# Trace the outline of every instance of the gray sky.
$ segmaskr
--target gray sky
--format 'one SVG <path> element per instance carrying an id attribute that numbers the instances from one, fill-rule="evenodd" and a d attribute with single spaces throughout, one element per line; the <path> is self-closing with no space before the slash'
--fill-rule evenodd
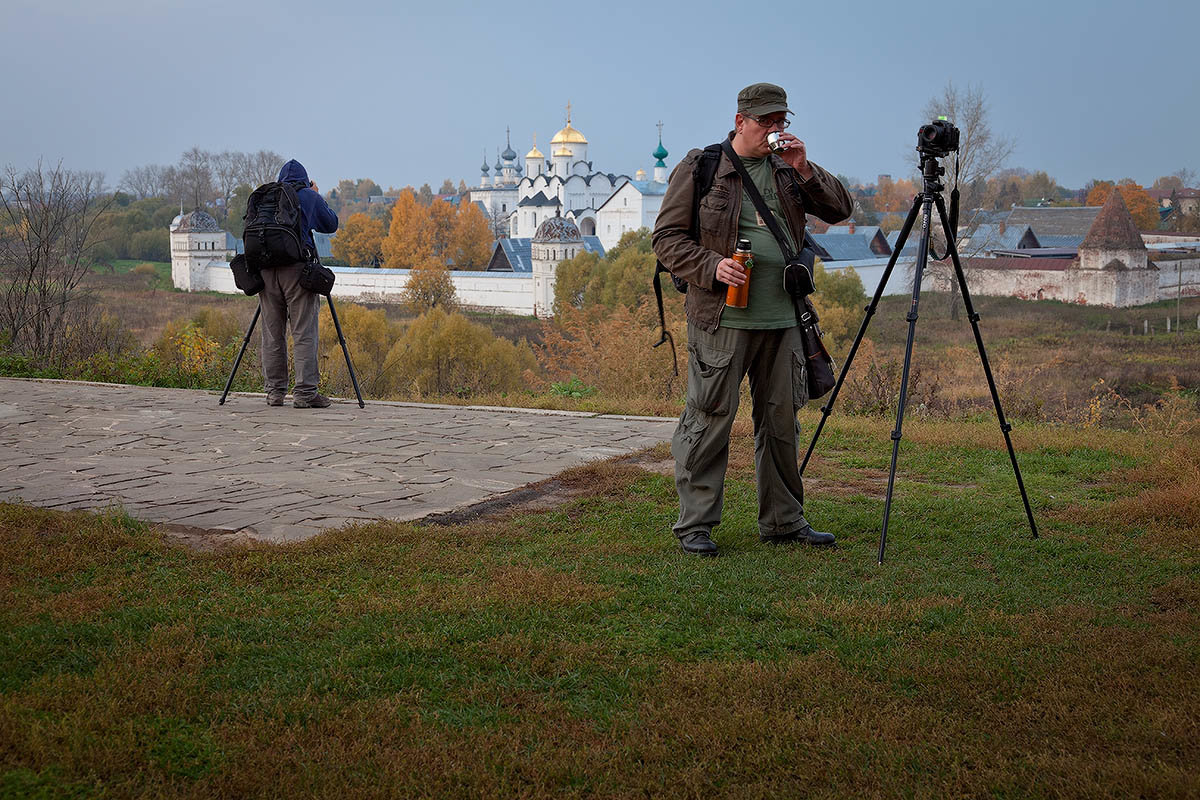
<path id="1" fill-rule="evenodd" d="M 567 100 L 597 169 L 619 173 L 651 168 L 660 119 L 670 167 L 689 149 L 714 142 L 729 128 L 739 87 L 762 80 L 783 84 L 797 113 L 792 130 L 807 142 L 812 159 L 833 171 L 871 181 L 880 172 L 904 177 L 922 109 L 947 82 L 981 85 L 990 99 L 993 129 L 1017 143 L 1010 165 L 1046 170 L 1062 184 L 1076 189 L 1092 178 L 1152 180 L 1183 167 L 1200 170 L 1200 83 L 1193 64 L 1200 31 L 1200 2 L 1166 0 L 1153 4 L 1043 0 L 1000 3 L 796 2 L 508 2 L 327 2 L 128 0 L 0 0 L 0 38 L 7 68 L 0 118 L 0 163 L 26 167 L 41 157 L 76 169 L 101 169 L 115 185 L 124 169 L 151 163 L 172 164 L 186 148 L 276 151 L 303 161 L 324 190 L 342 178 L 370 177 L 385 187 L 463 179 L 475 185 L 485 148 L 492 164 L 510 125 L 514 150 L 524 155 L 536 131 L 541 149 L 563 124 Z"/>

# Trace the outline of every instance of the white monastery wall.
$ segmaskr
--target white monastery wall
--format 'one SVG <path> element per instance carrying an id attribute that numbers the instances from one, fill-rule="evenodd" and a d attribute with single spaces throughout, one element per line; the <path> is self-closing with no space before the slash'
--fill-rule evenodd
<path id="1" fill-rule="evenodd" d="M 477 308 L 495 309 L 515 314 L 532 316 L 534 312 L 534 278 L 528 273 L 492 273 L 480 271 L 451 271 L 451 277 L 460 303 Z M 329 267 L 337 275 L 333 295 L 341 299 L 375 302 L 399 302 L 399 296 L 407 282 L 410 270 L 336 267 Z M 192 290 L 205 290 L 234 294 L 241 293 L 234 284 L 232 272 L 226 262 L 213 260 L 203 267 L 200 284 L 193 284 Z"/>
<path id="2" fill-rule="evenodd" d="M 1178 293 L 1184 296 L 1200 296 L 1200 254 L 1192 258 L 1155 261 L 1158 268 L 1159 287 L 1158 292 L 1159 299 L 1174 299 Z"/>

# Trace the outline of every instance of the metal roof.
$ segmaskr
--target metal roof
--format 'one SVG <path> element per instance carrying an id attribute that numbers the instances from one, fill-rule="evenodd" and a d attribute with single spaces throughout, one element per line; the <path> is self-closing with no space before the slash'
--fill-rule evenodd
<path id="1" fill-rule="evenodd" d="M 522 238 L 503 238 L 496 240 L 492 258 L 489 263 L 487 270 L 491 272 L 503 272 L 532 273 L 531 257 L 532 249 L 532 238 L 520 237 Z M 602 258 L 605 254 L 605 249 L 597 236 L 582 236 L 583 250 L 596 254 Z"/>
<path id="2" fill-rule="evenodd" d="M 1049 235 L 1073 235 L 1086 236 L 1101 209 L 1098 205 L 1093 207 L 1016 207 L 1010 211 L 1007 220 L 1008 227 L 1029 225 L 1039 240 L 1044 242 L 1043 237 Z"/>
<path id="3" fill-rule="evenodd" d="M 1063 235 L 1043 234 L 1037 236 L 1038 241 L 1043 247 L 1056 248 L 1070 248 L 1077 249 L 1082 243 L 1085 237 L 1080 235 Z"/>
<path id="4" fill-rule="evenodd" d="M 544 192 L 539 191 L 536 195 L 521 200 L 518 204 L 519 207 L 530 207 L 559 206 L 560 203 L 557 197 L 553 198 L 547 197 Z"/>
<path id="5" fill-rule="evenodd" d="M 872 252 L 867 238 L 856 233 L 852 235 L 848 234 L 828 233 L 821 234 L 809 233 L 810 237 L 829 253 L 831 261 L 840 261 L 860 259 L 872 259 L 878 257 L 877 253 Z"/>
<path id="6" fill-rule="evenodd" d="M 1027 258 L 1073 258 L 1077 256 L 1077 248 L 1040 247 L 1038 248 L 1006 249 L 992 250 L 994 257 Z"/>

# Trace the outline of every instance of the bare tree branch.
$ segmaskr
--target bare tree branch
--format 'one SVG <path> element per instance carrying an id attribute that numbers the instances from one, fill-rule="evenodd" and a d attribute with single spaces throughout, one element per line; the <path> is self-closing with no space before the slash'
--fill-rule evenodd
<path id="1" fill-rule="evenodd" d="M 85 295 L 80 286 L 91 267 L 91 251 L 98 242 L 96 224 L 112 203 L 112 195 L 104 191 L 103 174 L 66 171 L 60 164 L 49 170 L 40 164 L 20 174 L 10 165 L 0 178 L 0 339 L 12 350 L 37 357 L 52 355 L 62 336 L 71 304 Z"/>

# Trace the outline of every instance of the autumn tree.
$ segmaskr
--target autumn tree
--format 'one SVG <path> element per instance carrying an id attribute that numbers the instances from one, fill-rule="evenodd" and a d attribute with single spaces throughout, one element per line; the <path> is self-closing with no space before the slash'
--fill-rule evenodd
<path id="1" fill-rule="evenodd" d="M 654 292 L 649 277 L 654 274 L 655 258 L 651 248 L 649 228 L 624 233 L 615 246 L 602 258 L 586 251 L 580 252 L 575 258 L 565 260 L 557 266 L 555 289 L 555 309 L 579 308 L 596 305 L 608 308 L 636 308 Z"/>
<path id="2" fill-rule="evenodd" d="M 341 225 L 337 235 L 331 241 L 332 252 L 334 257 L 352 266 L 379 266 L 383 259 L 382 246 L 384 235 L 384 226 L 381 220 L 374 219 L 363 213 L 356 213 L 350 215 Z"/>
<path id="3" fill-rule="evenodd" d="M 385 265 L 389 268 L 408 268 L 433 259 L 435 254 L 434 237 L 435 227 L 428 208 L 419 203 L 415 195 L 410 192 L 402 192 L 392 207 L 390 228 L 387 237 L 383 240 L 382 251 Z"/>
<path id="4" fill-rule="evenodd" d="M 457 219 L 457 210 L 447 202 L 441 199 L 430 202 L 428 209 L 428 213 L 432 226 L 432 236 L 433 254 L 445 264 L 449 262 L 451 258 L 450 254 L 451 244 Z"/>
<path id="5" fill-rule="evenodd" d="M 1179 176 L 1175 175 L 1169 175 L 1157 178 L 1152 185 L 1152 189 L 1156 190 L 1169 191 L 1184 188 L 1183 182 Z"/>
<path id="6" fill-rule="evenodd" d="M 875 209 L 878 213 L 905 213 L 910 209 L 913 198 L 917 192 L 915 184 L 910 180 L 902 179 L 896 182 L 889 176 L 880 176 L 877 184 L 874 203 Z"/>
<path id="7" fill-rule="evenodd" d="M 479 207 L 472 203 L 464 203 L 458 208 L 448 248 L 448 255 L 456 269 L 465 270 L 485 269 L 492 253 L 493 236 L 487 220 Z"/>
<path id="8" fill-rule="evenodd" d="M 448 269 L 436 258 L 429 257 L 415 265 L 412 269 L 402 295 L 402 301 L 409 311 L 420 314 L 433 309 L 451 310 L 457 306 L 456 292 Z"/>
<path id="9" fill-rule="evenodd" d="M 451 195 L 456 193 L 455 187 L 452 181 L 448 178 L 443 181 L 443 183 L 438 191 L 439 194 L 444 195 Z"/>
<path id="10" fill-rule="evenodd" d="M 358 179 L 355 191 L 355 196 L 357 200 L 369 202 L 370 196 L 376 196 L 383 195 L 383 190 L 377 183 L 369 179 Z"/>
<path id="11" fill-rule="evenodd" d="M 428 183 L 424 183 L 419 189 L 416 194 L 420 203 L 427 206 L 433 202 L 434 195 L 431 187 Z"/>
<path id="12" fill-rule="evenodd" d="M 1120 193 L 1138 229 L 1144 231 L 1157 230 L 1160 219 L 1158 205 L 1145 191 L 1143 187 L 1130 179 L 1124 179 L 1115 186 Z M 1087 206 L 1103 206 L 1114 188 L 1112 182 L 1102 181 L 1095 184 L 1088 194 L 1086 202 Z"/>

